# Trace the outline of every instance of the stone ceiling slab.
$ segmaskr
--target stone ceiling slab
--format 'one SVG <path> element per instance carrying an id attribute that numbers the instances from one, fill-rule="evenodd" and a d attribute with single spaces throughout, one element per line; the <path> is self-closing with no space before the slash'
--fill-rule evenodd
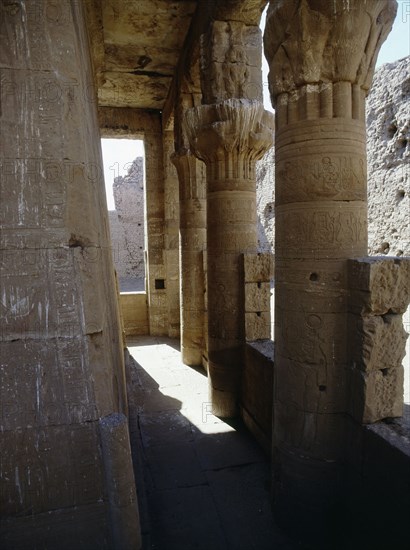
<path id="1" fill-rule="evenodd" d="M 100 106 L 127 107 L 161 110 L 171 82 L 171 77 L 156 77 L 117 72 L 104 72 L 104 78 L 105 82 L 98 90 L 98 102 Z"/>

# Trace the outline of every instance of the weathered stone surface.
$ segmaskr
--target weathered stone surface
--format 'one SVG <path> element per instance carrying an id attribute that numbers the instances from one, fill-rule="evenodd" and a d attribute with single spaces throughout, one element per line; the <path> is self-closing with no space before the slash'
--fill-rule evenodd
<path id="1" fill-rule="evenodd" d="M 299 409 L 302 405 L 304 411 L 308 413 L 333 414 L 342 413 L 345 409 L 348 379 L 348 373 L 345 365 L 340 366 L 337 371 L 331 372 L 329 368 L 323 369 L 322 364 L 304 363 L 282 357 L 276 351 L 275 356 L 275 384 L 281 388 L 281 393 L 276 394 L 277 399 L 283 403 L 293 404 Z"/>
<path id="2" fill-rule="evenodd" d="M 352 289 L 352 293 L 349 302 L 349 308 L 354 311 L 358 311 L 363 315 L 383 315 L 389 312 L 401 314 L 405 312 L 410 301 L 410 258 L 392 258 L 370 257 L 362 259 L 349 261 L 349 284 Z"/>
<path id="3" fill-rule="evenodd" d="M 268 12 L 264 40 L 266 55 L 270 64 L 270 74 L 269 78 L 272 100 L 276 100 L 278 94 L 298 91 L 297 95 L 304 93 L 302 86 L 323 83 L 323 88 L 317 92 L 330 93 L 334 82 L 335 108 L 338 101 L 348 101 L 344 88 L 349 83 L 358 85 L 365 91 L 369 89 L 372 79 L 375 61 L 380 47 L 386 38 L 391 29 L 397 9 L 397 2 L 355 2 L 347 5 L 343 0 L 332 2 L 321 0 L 314 2 L 303 0 L 300 4 L 295 2 L 271 3 Z M 315 93 L 313 88 L 305 91 Z M 312 40 L 305 37 L 311 36 Z M 347 111 L 344 116 L 348 117 Z"/>
<path id="4" fill-rule="evenodd" d="M 350 354 L 351 359 L 354 363 L 355 368 L 365 371 L 380 370 L 388 368 L 396 368 L 401 365 L 405 352 L 405 345 L 408 336 L 403 326 L 403 320 L 402 315 L 375 315 L 360 317 L 353 315 L 349 315 L 348 319 L 349 329 L 348 331 Z"/>
<path id="5" fill-rule="evenodd" d="M 168 336 L 174 338 L 180 336 L 180 286 L 179 263 L 179 222 L 180 218 L 179 195 L 179 181 L 177 171 L 172 161 L 172 156 L 174 152 L 174 134 L 172 130 L 163 131 L 163 137 L 162 141 L 163 149 L 164 179 L 164 249 L 165 268 L 167 275 L 167 301 L 168 323 Z"/>
<path id="6" fill-rule="evenodd" d="M 108 106 L 162 109 L 171 83 L 174 70 L 196 6 L 195 1 L 169 2 L 162 0 L 140 0 L 136 3 L 125 0 L 106 0 L 98 4 L 93 0 L 87 0 L 87 18 L 92 31 L 93 45 L 92 49 L 97 91 L 100 105 Z"/>
<path id="7" fill-rule="evenodd" d="M 215 411 L 222 416 L 235 416 L 238 411 L 238 393 L 240 382 L 241 350 L 244 339 L 244 325 L 242 295 L 243 276 L 240 269 L 241 253 L 257 251 L 255 163 L 273 143 L 273 116 L 264 110 L 262 103 L 256 100 L 251 101 L 243 97 L 245 84 L 251 81 L 247 65 L 252 66 L 260 56 L 261 45 L 259 29 L 241 24 L 214 21 L 202 39 L 201 62 L 201 86 L 205 94 L 206 104 L 188 109 L 185 115 L 185 130 L 193 153 L 207 165 L 207 261 L 208 349 L 211 400 Z M 239 35 L 245 40 L 238 52 L 250 51 L 252 60 L 248 57 L 234 60 L 235 51 L 232 47 L 236 42 Z M 225 78 L 221 71 L 229 70 L 232 81 Z M 207 87 L 216 77 L 218 81 L 217 88 Z M 251 71 L 261 84 L 261 72 Z"/>
<path id="8" fill-rule="evenodd" d="M 187 150 L 181 150 L 173 155 L 172 159 L 177 169 L 179 180 L 180 218 L 179 228 L 180 234 L 181 322 L 181 351 L 183 364 L 194 365 L 201 365 L 204 345 L 204 313 L 205 307 L 204 296 L 205 286 L 202 251 L 206 248 L 206 186 L 205 167 Z"/>
<path id="9" fill-rule="evenodd" d="M 258 312 L 265 311 L 269 312 L 270 308 L 270 282 L 259 282 L 257 283 L 245 283 L 245 312 Z"/>
<path id="10" fill-rule="evenodd" d="M 275 213 L 275 204 L 274 200 L 275 194 L 275 148 L 273 147 L 267 151 L 261 160 L 257 161 L 256 167 L 257 200 L 258 232 L 258 250 L 262 252 L 274 252 L 275 229 L 274 225 Z"/>
<path id="11" fill-rule="evenodd" d="M 333 499 L 341 493 L 340 477 L 343 469 L 348 401 L 347 309 L 349 288 L 346 273 L 348 259 L 364 256 L 367 252 L 366 158 L 365 123 L 365 95 L 370 86 L 378 50 L 391 28 L 397 7 L 396 1 L 362 2 L 286 0 L 270 3 L 264 36 L 265 50 L 270 69 L 269 82 L 272 103 L 275 107 L 275 260 L 280 281 L 275 284 L 275 368 L 273 449 L 275 474 L 274 481 L 275 509 L 299 522 L 306 522 L 306 506 L 295 509 L 300 502 L 309 503 L 308 523 L 316 542 L 322 535 L 322 524 L 317 519 L 327 513 Z M 323 495 L 320 488 L 324 479 L 330 480 Z M 299 268 L 295 275 L 293 267 Z"/>
<path id="12" fill-rule="evenodd" d="M 245 349 L 245 353 L 244 366 L 242 376 L 242 399 L 241 408 L 244 421 L 250 431 L 263 447 L 269 456 L 271 452 L 273 380 L 274 363 L 273 365 L 274 343 L 269 339 L 246 344 Z"/>
<path id="13" fill-rule="evenodd" d="M 135 521 L 139 521 L 137 498 L 132 461 L 130 460 L 131 452 L 127 418 L 124 414 L 114 413 L 99 419 L 99 427 L 106 485 L 106 492 L 110 507 L 110 515 L 114 544 L 118 548 L 141 548 L 141 535 L 135 528 Z"/>
<path id="14" fill-rule="evenodd" d="M 1 144 L 0 215 L 1 225 L 0 248 L 0 313 L 1 469 L 0 507 L 2 511 L 0 538 L 8 543 L 15 538 L 17 526 L 24 526 L 29 515 L 30 547 L 40 548 L 44 540 L 45 515 L 62 509 L 62 519 L 46 526 L 51 540 L 70 538 L 72 547 L 81 547 L 85 540 L 82 524 L 76 531 L 77 511 L 82 509 L 94 535 L 98 529 L 104 535 L 96 536 L 101 546 L 115 546 L 111 530 L 110 503 L 103 502 L 106 492 L 105 466 L 101 452 L 97 419 L 110 414 L 127 412 L 122 342 L 106 210 L 96 105 L 86 93 L 91 64 L 82 3 L 63 2 L 51 6 L 49 2 L 39 0 L 33 3 L 1 4 L 0 34 L 8 37 L 0 53 L 2 69 L 0 138 Z M 137 515 L 134 509 L 133 523 L 124 528 L 137 537 L 139 528 Z M 130 452 L 123 454 L 124 463 L 132 468 Z"/>
<path id="15" fill-rule="evenodd" d="M 410 256 L 410 226 L 409 222 L 410 202 L 410 138 L 408 105 L 410 100 L 410 56 L 396 62 L 384 65 L 376 71 L 373 85 L 366 102 L 367 124 L 368 177 L 369 219 L 369 250 L 371 254 L 384 254 L 396 256 Z"/>
<path id="16" fill-rule="evenodd" d="M 356 370 L 351 374 L 350 391 L 351 398 L 349 402 L 351 407 L 350 411 L 353 417 L 361 423 L 373 423 L 384 418 L 389 418 L 402 416 L 403 412 L 403 367 L 400 366 L 395 368 L 388 368 L 363 372 Z"/>
<path id="17" fill-rule="evenodd" d="M 241 255 L 245 252 L 257 253 L 255 163 L 271 145 L 273 132 L 272 115 L 264 111 L 262 103 L 240 99 L 229 99 L 218 104 L 204 105 L 188 110 L 185 119 L 186 130 L 192 151 L 207 164 L 207 273 L 209 372 L 211 381 L 210 391 L 214 410 L 222 416 L 234 416 L 238 413 L 237 405 L 240 380 L 241 348 L 244 337 L 242 294 Z"/>
<path id="18" fill-rule="evenodd" d="M 135 109 L 99 107 L 99 122 L 103 137 L 113 137 L 126 136 L 144 140 L 146 180 L 146 217 L 147 223 L 146 286 L 147 293 L 152 301 L 156 301 L 155 296 L 166 295 L 167 283 L 164 249 L 165 238 L 164 222 L 165 218 L 164 191 L 163 149 L 160 118 L 158 114 Z M 168 308 L 166 300 L 160 298 L 154 307 L 149 303 L 150 310 L 149 321 L 151 334 L 168 335 Z"/>
<path id="19" fill-rule="evenodd" d="M 244 282 L 249 283 L 268 282 L 273 277 L 274 267 L 274 258 L 272 254 L 266 253 L 260 253 L 256 254 L 244 254 L 243 258 L 244 264 Z"/>
<path id="20" fill-rule="evenodd" d="M 271 335 L 271 320 L 270 311 L 256 311 L 254 312 L 245 312 L 245 334 L 246 340 L 251 342 L 257 340 L 265 339 L 269 339 Z"/>
<path id="21" fill-rule="evenodd" d="M 204 103 L 211 104 L 234 98 L 242 98 L 252 100 L 262 101 L 261 56 L 261 34 L 259 28 L 255 26 L 248 26 L 242 23 L 234 21 L 217 21 L 213 23 L 211 32 L 202 36 L 201 49 L 203 53 L 201 57 L 201 70 L 207 73 L 207 78 L 202 80 L 202 92 Z"/>
<path id="22" fill-rule="evenodd" d="M 145 292 L 122 292 L 120 296 L 120 300 L 121 314 L 123 322 L 123 326 L 126 336 L 144 335 L 149 334 L 149 325 L 148 318 L 147 297 Z"/>

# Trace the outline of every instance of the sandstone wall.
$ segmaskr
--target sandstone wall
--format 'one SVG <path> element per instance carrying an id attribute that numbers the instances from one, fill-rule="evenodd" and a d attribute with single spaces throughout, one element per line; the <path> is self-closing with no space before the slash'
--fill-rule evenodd
<path id="1" fill-rule="evenodd" d="M 144 163 L 143 157 L 137 157 L 133 162 L 126 176 L 115 178 L 113 186 L 115 210 L 109 212 L 110 231 L 113 249 L 113 256 L 121 291 L 144 290 L 145 269 L 144 254 Z"/>

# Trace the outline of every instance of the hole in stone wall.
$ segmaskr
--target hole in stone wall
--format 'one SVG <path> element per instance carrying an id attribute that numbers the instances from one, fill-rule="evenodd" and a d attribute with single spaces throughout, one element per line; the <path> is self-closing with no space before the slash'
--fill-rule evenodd
<path id="1" fill-rule="evenodd" d="M 388 253 L 390 249 L 390 244 L 387 242 L 382 242 L 377 251 L 378 253 L 387 254 L 389 254 Z"/>
<path id="2" fill-rule="evenodd" d="M 398 189 L 396 193 L 396 198 L 397 202 L 399 202 L 404 199 L 405 195 L 405 191 L 402 189 Z"/>
<path id="3" fill-rule="evenodd" d="M 139 139 L 118 139 L 102 139 L 101 143 L 103 156 L 105 185 L 114 265 L 117 273 L 120 292 L 141 291 L 145 290 L 145 261 L 144 250 L 145 230 L 144 215 L 145 173 L 145 154 L 143 141 Z"/>
<path id="4" fill-rule="evenodd" d="M 261 317 L 261 312 L 256 312 L 257 316 L 260 317 Z"/>
<path id="5" fill-rule="evenodd" d="M 155 288 L 156 290 L 165 289 L 165 280 L 163 279 L 155 279 Z"/>
<path id="6" fill-rule="evenodd" d="M 381 369 L 381 372 L 384 378 L 385 377 L 388 375 L 389 369 L 387 368 L 383 369 Z"/>
<path id="7" fill-rule="evenodd" d="M 319 385 L 319 391 L 323 392 L 326 391 L 327 387 L 324 385 Z"/>
<path id="8" fill-rule="evenodd" d="M 396 121 L 391 121 L 387 127 L 387 132 L 389 139 L 392 139 L 396 133 L 397 131 L 397 126 L 395 122 Z"/>
<path id="9" fill-rule="evenodd" d="M 262 284 L 259 280 L 257 284 L 258 289 L 260 289 L 262 286 Z"/>
<path id="10" fill-rule="evenodd" d="M 309 279 L 311 281 L 315 282 L 319 280 L 319 275 L 316 273 L 314 272 L 310 274 Z"/>

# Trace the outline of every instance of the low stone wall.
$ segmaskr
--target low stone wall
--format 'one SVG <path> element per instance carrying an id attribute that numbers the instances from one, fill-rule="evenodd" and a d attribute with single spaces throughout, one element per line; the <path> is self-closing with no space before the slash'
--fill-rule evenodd
<path id="1" fill-rule="evenodd" d="M 145 292 L 122 292 L 120 295 L 120 307 L 124 331 L 126 336 L 146 335 L 149 334 L 148 309 L 147 304 L 147 296 Z"/>
<path id="2" fill-rule="evenodd" d="M 272 422 L 272 417 L 273 395 L 272 396 L 274 364 L 273 362 L 274 346 L 273 341 L 269 339 L 252 342 L 248 342 L 245 347 L 245 357 L 242 378 L 242 389 L 241 412 L 244 423 L 265 451 L 268 456 L 271 452 Z"/>

